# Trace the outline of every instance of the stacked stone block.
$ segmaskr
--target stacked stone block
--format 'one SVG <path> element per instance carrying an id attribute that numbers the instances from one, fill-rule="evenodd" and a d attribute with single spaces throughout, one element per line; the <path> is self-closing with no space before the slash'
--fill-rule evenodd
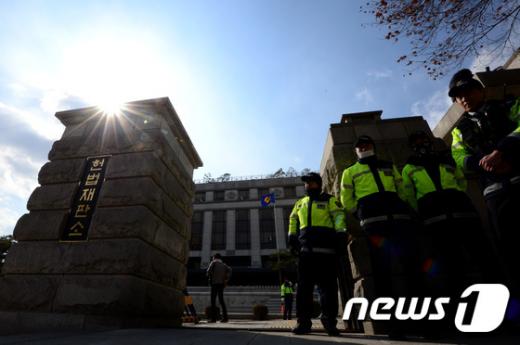
<path id="1" fill-rule="evenodd" d="M 179 325 L 184 306 L 182 290 L 185 286 L 194 186 L 192 179 L 193 169 L 203 165 L 168 98 L 128 103 L 118 117 L 104 114 L 95 107 L 56 113 L 66 128 L 62 138 L 55 142 L 49 154 L 49 161 L 41 169 L 38 178 L 40 185 L 31 195 L 27 205 L 29 212 L 20 218 L 14 231 L 14 237 L 18 242 L 11 248 L 4 265 L 0 282 L 0 308 L 4 331 L 58 328 L 71 328 Z M 59 241 L 88 156 L 111 155 L 90 227 L 87 241 L 67 242 Z"/>

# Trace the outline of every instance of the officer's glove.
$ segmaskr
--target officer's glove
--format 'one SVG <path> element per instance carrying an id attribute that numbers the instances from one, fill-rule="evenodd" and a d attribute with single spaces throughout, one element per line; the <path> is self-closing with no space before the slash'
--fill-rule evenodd
<path id="1" fill-rule="evenodd" d="M 300 251 L 300 243 L 297 236 L 295 235 L 289 235 L 289 237 L 288 242 L 291 254 L 295 256 L 298 256 Z"/>

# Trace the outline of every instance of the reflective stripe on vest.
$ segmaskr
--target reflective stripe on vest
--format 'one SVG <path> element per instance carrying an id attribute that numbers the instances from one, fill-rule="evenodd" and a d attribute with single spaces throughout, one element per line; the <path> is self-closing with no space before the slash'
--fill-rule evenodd
<path id="1" fill-rule="evenodd" d="M 429 218 L 423 221 L 424 226 L 425 225 L 429 225 L 434 223 L 437 222 L 449 219 L 450 217 L 453 218 L 457 219 L 464 218 L 478 218 L 478 214 L 471 212 L 467 212 L 469 213 L 460 213 L 444 214 L 437 216 Z"/>
<path id="2" fill-rule="evenodd" d="M 411 216 L 410 215 L 402 214 L 395 214 L 391 215 L 388 215 L 372 217 L 364 219 L 360 221 L 360 225 L 363 226 L 373 223 L 378 222 L 390 220 L 410 220 Z"/>
<path id="3" fill-rule="evenodd" d="M 509 184 L 515 184 L 520 183 L 520 176 L 516 176 L 505 182 L 499 182 L 492 184 L 484 189 L 483 196 L 487 196 L 492 193 L 500 190 L 507 186 Z"/>
<path id="4" fill-rule="evenodd" d="M 336 254 L 336 252 L 334 249 L 328 248 L 312 247 L 314 248 L 303 247 L 302 249 L 301 247 L 301 252 L 317 253 L 324 254 Z"/>

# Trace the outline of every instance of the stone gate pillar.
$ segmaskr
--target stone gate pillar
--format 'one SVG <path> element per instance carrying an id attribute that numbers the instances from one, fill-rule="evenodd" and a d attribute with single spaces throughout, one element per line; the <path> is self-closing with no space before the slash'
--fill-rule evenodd
<path id="1" fill-rule="evenodd" d="M 192 172 L 202 164 L 168 97 L 128 103 L 119 115 L 105 115 L 95 107 L 59 112 L 55 114 L 66 127 L 62 138 L 54 143 L 47 162 L 41 169 L 38 178 L 40 185 L 31 195 L 27 205 L 29 212 L 20 218 L 14 231 L 16 241 L 7 256 L 0 279 L 0 331 L 11 332 L 44 329 L 83 329 L 101 327 L 178 326 L 184 305 L 181 291 L 185 286 L 193 192 Z"/>

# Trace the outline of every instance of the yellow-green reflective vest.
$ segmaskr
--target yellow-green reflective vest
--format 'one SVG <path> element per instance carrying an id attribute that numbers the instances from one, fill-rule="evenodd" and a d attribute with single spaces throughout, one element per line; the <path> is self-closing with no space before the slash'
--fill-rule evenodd
<path id="1" fill-rule="evenodd" d="M 411 164 L 406 164 L 402 172 L 402 177 L 405 196 L 407 202 L 415 209 L 417 209 L 417 201 L 427 194 L 437 190 L 434 183 L 423 166 L 418 166 Z M 440 184 L 443 189 L 453 189 L 465 192 L 467 186 L 467 182 L 460 167 L 454 167 L 443 163 L 439 164 L 440 178 Z"/>
<path id="2" fill-rule="evenodd" d="M 356 210 L 358 201 L 364 197 L 379 192 L 378 187 L 369 165 L 358 162 L 343 171 L 341 182 L 341 190 L 340 194 L 341 202 L 348 212 L 353 212 Z M 402 186 L 402 178 L 394 164 L 389 164 L 388 167 L 378 167 L 377 170 L 383 186 L 384 190 L 388 192 L 396 192 L 404 201 L 404 192 Z"/>
<path id="3" fill-rule="evenodd" d="M 294 291 L 291 285 L 286 285 L 285 283 L 281 285 L 281 297 L 283 297 L 287 294 L 294 294 Z"/>
<path id="4" fill-rule="evenodd" d="M 309 204 L 311 200 L 309 196 L 306 196 L 300 199 L 296 202 L 290 215 L 289 224 L 289 236 L 297 234 L 298 230 L 302 230 L 310 227 L 335 229 L 338 232 L 345 232 L 346 230 L 345 214 L 341 205 L 334 196 L 327 195 L 323 200 L 312 200 L 311 211 L 309 216 Z"/>
<path id="5" fill-rule="evenodd" d="M 468 143 L 464 139 L 461 131 L 457 126 L 451 131 L 452 137 L 452 144 L 451 146 L 452 156 L 455 161 L 457 166 L 465 170 L 470 170 L 466 164 L 468 158 L 475 153 Z M 517 124 L 517 126 L 508 136 L 520 137 L 520 99 L 518 97 L 510 109 L 508 116 L 510 120 Z"/>

